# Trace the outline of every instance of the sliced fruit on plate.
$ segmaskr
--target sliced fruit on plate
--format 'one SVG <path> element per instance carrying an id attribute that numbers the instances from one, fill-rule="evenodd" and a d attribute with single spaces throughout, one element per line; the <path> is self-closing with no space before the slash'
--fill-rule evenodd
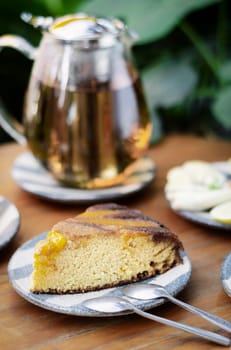
<path id="1" fill-rule="evenodd" d="M 218 170 L 214 166 L 207 162 L 198 160 L 186 161 L 182 166 L 177 166 L 169 170 L 167 174 L 167 183 L 173 186 L 179 186 L 193 184 L 193 185 L 202 186 L 212 189 L 217 189 L 222 188 L 226 181 L 226 177 Z"/>
<path id="2" fill-rule="evenodd" d="M 211 190 L 196 192 L 194 190 L 190 190 L 183 192 L 174 192 L 166 194 L 167 199 L 169 200 L 173 209 L 178 210 L 200 211 L 207 210 L 220 204 L 231 200 L 231 190 L 226 188 L 218 190 Z"/>
<path id="3" fill-rule="evenodd" d="M 168 199 L 168 195 L 174 193 L 179 193 L 191 191 L 194 192 L 207 192 L 209 189 L 209 191 L 211 190 L 202 185 L 195 184 L 191 183 L 187 184 L 183 184 L 171 183 L 172 182 L 165 184 L 165 192 Z"/>
<path id="4" fill-rule="evenodd" d="M 182 185 L 186 184 L 187 185 L 192 183 L 190 176 L 183 171 L 182 167 L 178 166 L 176 166 L 169 170 L 167 174 L 167 182 L 174 185 Z"/>
<path id="5" fill-rule="evenodd" d="M 230 201 L 223 203 L 213 208 L 210 212 L 211 217 L 216 221 L 221 222 L 227 224 L 231 224 L 231 201 Z"/>
<path id="6" fill-rule="evenodd" d="M 193 183 L 201 184 L 209 187 L 218 188 L 222 187 L 226 180 L 225 176 L 215 169 L 216 168 L 209 163 L 204 161 L 195 160 L 191 160 L 193 161 L 188 161 L 183 164 L 182 168 L 186 174 L 189 174 Z"/>

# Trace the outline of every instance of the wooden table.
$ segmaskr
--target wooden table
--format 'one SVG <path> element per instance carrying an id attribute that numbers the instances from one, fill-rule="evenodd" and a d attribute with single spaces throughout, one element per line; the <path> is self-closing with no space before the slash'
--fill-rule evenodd
<path id="1" fill-rule="evenodd" d="M 0 146 L 1 171 L 0 176 L 0 193 L 15 204 L 21 213 L 21 227 L 15 239 L 0 253 L 0 349 L 32 349 L 66 349 L 83 350 L 130 349 L 135 350 L 162 349 L 214 349 L 222 347 L 179 330 L 156 323 L 133 314 L 121 317 L 92 318 L 82 317 L 77 317 L 54 313 L 35 306 L 26 301 L 15 292 L 8 281 L 7 272 L 8 260 L 17 248 L 24 242 L 38 234 L 49 229 L 56 221 L 78 214 L 86 207 L 75 205 L 63 205 L 41 200 L 25 192 L 17 186 L 10 174 L 11 168 L 15 158 L 24 151 L 23 147 L 13 143 Z M 231 249 L 231 232 L 223 232 L 205 228 L 187 221 L 173 213 L 169 208 L 164 197 L 163 191 L 166 173 L 168 169 L 189 159 L 198 159 L 210 161 L 221 161 L 231 157 L 231 143 L 200 138 L 192 136 L 181 136 L 177 135 L 168 137 L 162 142 L 148 151 L 156 163 L 158 171 L 156 178 L 149 188 L 135 196 L 117 202 L 125 204 L 132 208 L 140 209 L 146 214 L 163 222 L 178 234 L 183 243 L 192 263 L 192 275 L 189 283 L 179 297 L 183 300 L 226 319 L 231 321 L 231 299 L 224 293 L 220 280 L 220 267 L 225 256 Z M 187 312 L 172 304 L 167 303 L 149 311 L 176 321 L 204 328 L 226 334 L 204 320 Z"/>

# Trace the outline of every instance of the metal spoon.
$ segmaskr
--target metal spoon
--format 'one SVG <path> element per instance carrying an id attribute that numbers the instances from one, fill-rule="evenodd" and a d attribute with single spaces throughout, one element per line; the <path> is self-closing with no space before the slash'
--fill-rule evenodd
<path id="1" fill-rule="evenodd" d="M 220 335 L 213 332 L 204 330 L 197 327 L 190 326 L 177 322 L 154 315 L 143 311 L 137 308 L 131 303 L 122 297 L 104 296 L 101 297 L 89 299 L 83 302 L 83 305 L 89 309 L 99 312 L 108 313 L 112 313 L 124 311 L 126 309 L 131 310 L 141 316 L 148 319 L 170 326 L 177 328 L 196 335 L 213 342 L 223 345 L 228 346 L 231 342 L 229 338 Z"/>
<path id="2" fill-rule="evenodd" d="M 221 318 L 204 311 L 198 308 L 188 304 L 174 297 L 163 287 L 159 285 L 155 284 L 146 284 L 140 283 L 142 284 L 135 284 L 126 286 L 122 290 L 123 294 L 131 298 L 142 300 L 148 300 L 153 299 L 164 298 L 189 311 L 200 316 L 215 325 L 231 333 L 231 323 Z"/>

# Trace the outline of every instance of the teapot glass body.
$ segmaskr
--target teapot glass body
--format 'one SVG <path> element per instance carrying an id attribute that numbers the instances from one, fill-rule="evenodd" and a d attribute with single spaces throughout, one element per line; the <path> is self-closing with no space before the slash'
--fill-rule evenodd
<path id="1" fill-rule="evenodd" d="M 151 133 L 151 126 L 144 94 L 138 73 L 132 61 L 130 46 L 123 42 L 120 37 L 113 37 L 113 41 L 108 44 L 108 38 L 103 44 L 96 41 L 87 42 L 72 40 L 64 40 L 49 32 L 45 32 L 36 53 L 36 57 L 24 103 L 24 133 L 31 152 L 48 170 L 57 180 L 71 186 L 86 188 L 94 188 L 111 186 L 121 182 L 132 164 L 144 154 L 148 147 Z"/>

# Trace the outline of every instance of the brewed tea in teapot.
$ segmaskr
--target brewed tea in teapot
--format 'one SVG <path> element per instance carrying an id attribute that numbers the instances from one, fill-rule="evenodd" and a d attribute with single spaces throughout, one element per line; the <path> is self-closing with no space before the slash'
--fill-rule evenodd
<path id="1" fill-rule="evenodd" d="M 72 15 L 62 17 L 54 21 L 45 31 L 40 46 L 37 50 L 27 93 L 25 98 L 24 115 L 25 136 L 29 147 L 33 154 L 51 173 L 58 181 L 74 187 L 89 188 L 105 187 L 115 185 L 124 180 L 129 169 L 136 160 L 143 156 L 148 147 L 151 133 L 151 124 L 141 82 L 137 71 L 133 63 L 131 53 L 131 42 L 127 28 L 123 23 L 117 20 L 90 17 L 86 15 Z"/>

